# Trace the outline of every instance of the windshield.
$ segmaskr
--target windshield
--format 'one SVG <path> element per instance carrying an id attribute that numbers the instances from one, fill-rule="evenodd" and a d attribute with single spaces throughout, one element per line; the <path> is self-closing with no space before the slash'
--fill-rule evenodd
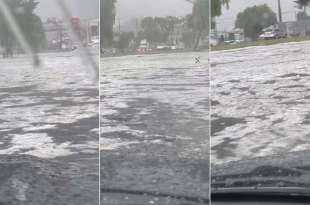
<path id="1" fill-rule="evenodd" d="M 103 204 L 207 204 L 209 194 L 209 158 L 208 151 L 209 145 L 208 130 L 209 107 L 208 56 L 207 27 L 203 27 L 199 38 L 192 35 L 198 31 L 190 29 L 187 24 L 192 14 L 193 6 L 197 7 L 195 1 L 176 1 L 172 0 L 150 1 L 133 1 L 119 0 L 114 5 L 115 9 L 111 15 L 115 16 L 114 33 L 113 37 L 108 35 L 108 13 L 109 9 L 105 10 L 110 5 L 108 1 L 102 1 L 102 12 L 107 15 L 103 21 L 101 70 L 101 140 L 101 200 Z M 203 8 L 203 12 L 207 11 L 208 1 L 199 1 Z M 208 23 L 208 19 L 203 19 L 202 24 Z M 178 3 L 178 10 L 173 9 Z M 147 197 L 145 202 L 139 201 Z M 156 49 L 160 47 L 165 47 L 165 49 Z"/>
<path id="2" fill-rule="evenodd" d="M 235 11 L 223 10 L 222 16 L 217 19 L 216 29 L 231 29 L 235 26 L 243 30 L 245 38 L 249 42 L 231 46 L 223 46 L 219 44 L 212 48 L 211 61 L 212 104 L 211 108 L 212 116 L 211 142 L 212 188 L 273 187 L 279 188 L 288 187 L 309 188 L 310 178 L 308 173 L 309 163 L 306 157 L 309 156 L 309 142 L 310 78 L 309 62 L 310 46 L 308 33 L 310 28 L 304 21 L 303 27 L 294 27 L 301 22 L 296 16 L 285 15 L 285 12 L 276 15 L 283 5 L 288 12 L 303 12 L 294 1 L 283 1 L 281 6 L 278 1 L 263 1 L 259 3 L 250 3 L 240 6 L 237 2 L 231 1 L 230 8 L 235 8 Z M 268 28 L 270 26 L 277 26 L 285 35 L 281 36 L 260 38 L 258 37 L 264 28 Z M 232 13 L 234 17 L 229 23 L 221 20 Z"/>
<path id="3" fill-rule="evenodd" d="M 96 33 L 88 33 L 91 29 L 90 25 L 95 25 L 99 31 L 99 15 L 97 11 L 98 5 L 96 0 L 87 1 L 89 12 L 80 12 L 84 1 L 28 0 L 0 0 L 0 7 L 0 132 L 0 204 L 16 204 L 35 205 L 50 204 L 57 205 L 70 204 L 81 205 L 99 203 L 98 142 L 98 106 L 99 102 L 97 80 L 99 49 L 86 45 Z"/>

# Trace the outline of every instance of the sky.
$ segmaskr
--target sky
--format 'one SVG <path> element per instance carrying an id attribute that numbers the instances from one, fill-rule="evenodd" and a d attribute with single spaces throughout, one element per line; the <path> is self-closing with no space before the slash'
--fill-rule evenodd
<path id="1" fill-rule="evenodd" d="M 131 20 L 135 18 L 140 18 L 144 16 L 166 16 L 170 15 L 177 16 L 183 16 L 192 12 L 192 5 L 185 0 L 117 0 L 116 8 L 117 14 L 117 19 L 120 19 L 121 22 L 126 22 Z"/>
<path id="2" fill-rule="evenodd" d="M 73 16 L 78 16 L 83 19 L 89 19 L 99 17 L 99 0 L 65 0 L 70 9 Z M 37 10 L 36 8 L 36 13 L 44 20 L 48 18 L 49 17 L 60 17 L 61 14 L 59 10 L 57 5 L 56 0 L 37 0 L 39 3 Z"/>
<path id="3" fill-rule="evenodd" d="M 230 0 L 230 5 L 229 10 L 223 9 L 223 14 L 221 17 L 217 18 L 217 28 L 220 30 L 225 30 L 229 31 L 229 30 L 233 29 L 237 14 L 245 9 L 245 8 L 257 5 L 267 4 L 274 12 L 278 14 L 278 11 L 277 0 Z M 295 0 L 281 0 L 283 21 L 293 21 L 295 20 L 296 12 L 300 11 L 296 7 Z"/>
<path id="4" fill-rule="evenodd" d="M 132 21 L 136 18 L 140 18 L 146 16 L 169 16 L 167 15 L 183 16 L 192 12 L 192 5 L 185 0 L 117 0 L 116 8 L 117 14 L 116 20 L 120 20 L 121 24 Z M 233 29 L 235 20 L 238 13 L 251 6 L 265 4 L 269 5 L 277 14 L 277 0 L 231 0 L 229 10 L 223 9 L 223 15 L 217 18 L 217 28 L 220 30 L 229 30 Z M 99 16 L 99 0 L 65 0 L 71 9 L 73 16 L 79 16 L 82 18 L 94 18 Z M 40 3 L 36 12 L 44 19 L 48 17 L 60 16 L 60 13 L 56 5 L 55 0 L 38 0 Z M 282 4 L 283 18 L 284 21 L 293 21 L 298 10 L 295 6 L 294 0 L 281 0 Z"/>

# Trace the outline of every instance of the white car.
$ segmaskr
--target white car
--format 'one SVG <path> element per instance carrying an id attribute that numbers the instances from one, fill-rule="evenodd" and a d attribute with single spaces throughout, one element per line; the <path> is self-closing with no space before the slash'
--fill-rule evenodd
<path id="1" fill-rule="evenodd" d="M 282 32 L 278 29 L 272 30 L 274 29 L 267 29 L 269 30 L 265 30 L 259 37 L 259 39 L 263 39 L 265 40 L 272 39 L 281 38 L 285 37 L 285 34 L 281 33 Z"/>

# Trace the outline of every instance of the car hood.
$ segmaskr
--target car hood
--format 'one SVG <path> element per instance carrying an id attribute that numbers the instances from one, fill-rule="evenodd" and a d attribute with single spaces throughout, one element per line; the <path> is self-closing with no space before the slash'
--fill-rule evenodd
<path id="1" fill-rule="evenodd" d="M 211 174 L 212 172 L 212 190 L 236 189 L 253 187 L 253 189 L 280 188 L 286 189 L 289 188 L 299 190 L 310 193 L 310 152 L 295 152 L 297 153 L 292 153 L 275 156 L 264 157 L 244 160 L 218 165 L 212 165 Z"/>

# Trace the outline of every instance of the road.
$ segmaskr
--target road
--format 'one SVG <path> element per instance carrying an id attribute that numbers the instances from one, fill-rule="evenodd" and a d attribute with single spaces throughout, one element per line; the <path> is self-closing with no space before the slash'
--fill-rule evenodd
<path id="1" fill-rule="evenodd" d="M 164 54 L 102 58 L 101 63 L 101 134 L 101 204 L 123 204 L 140 203 L 137 198 L 132 199 L 130 193 L 134 191 L 139 192 L 150 192 L 156 194 L 160 193 L 174 195 L 196 197 L 200 205 L 208 196 L 209 132 L 209 87 L 207 63 L 208 53 L 180 53 L 176 54 Z M 159 197 L 150 197 L 144 204 L 156 204 Z M 172 199 L 164 199 L 163 204 L 173 204 Z M 123 190 L 123 194 L 116 194 L 119 189 Z M 200 62 L 196 62 L 196 57 L 200 57 Z"/>
<path id="2" fill-rule="evenodd" d="M 217 164 L 273 155 L 286 155 L 291 152 L 298 152 L 310 150 L 310 133 L 309 129 L 310 117 L 310 62 L 309 58 L 310 50 L 310 42 L 282 44 L 270 46 L 254 47 L 235 50 L 212 52 L 211 56 L 212 62 L 211 78 L 212 84 L 212 118 L 211 157 L 212 163 Z"/>
<path id="3" fill-rule="evenodd" d="M 42 205 L 58 205 L 70 204 L 91 205 L 99 203 L 98 192 L 99 182 L 98 171 L 99 161 L 98 152 L 99 134 L 98 123 L 99 119 L 98 114 L 98 88 L 93 82 L 79 57 L 72 53 L 51 53 L 41 55 L 43 63 L 41 67 L 33 68 L 30 59 L 25 56 L 16 56 L 11 59 L 0 59 L 0 140 L 0 204 L 16 205 L 21 204 Z"/>

